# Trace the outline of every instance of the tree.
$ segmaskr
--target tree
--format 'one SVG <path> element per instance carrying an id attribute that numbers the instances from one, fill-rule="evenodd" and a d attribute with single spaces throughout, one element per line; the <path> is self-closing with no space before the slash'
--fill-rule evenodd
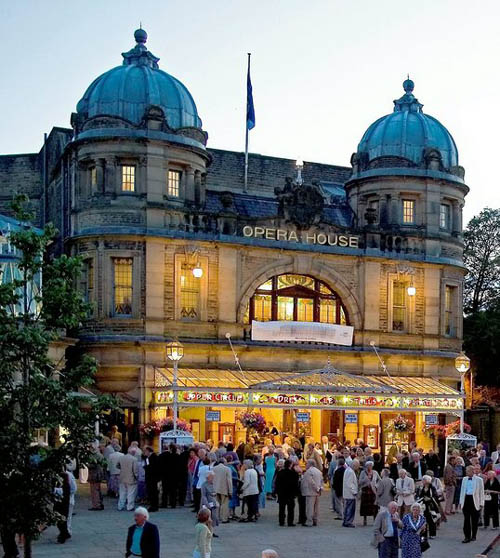
<path id="1" fill-rule="evenodd" d="M 96 366 L 94 359 L 76 352 L 58 367 L 52 362 L 48 354 L 51 343 L 59 339 L 68 331 L 75 330 L 90 311 L 75 286 L 81 263 L 78 258 L 64 255 L 53 259 L 49 257 L 48 248 L 56 235 L 55 229 L 49 225 L 41 232 L 27 225 L 9 235 L 9 243 L 15 248 L 18 259 L 18 274 L 11 282 L 0 284 L 0 431 L 0 525 L 25 536 L 25 557 L 31 557 L 31 541 L 38 537 L 41 526 L 55 523 L 59 516 L 53 509 L 55 488 L 66 465 L 73 458 L 84 464 L 90 457 L 90 448 L 96 437 L 95 429 L 96 419 L 113 404 L 109 397 L 83 397 L 78 388 L 93 385 Z M 36 428 L 61 432 L 60 440 L 48 447 L 41 447 L 33 440 Z M 19 198 L 14 204 L 16 216 L 23 222 L 28 222 L 33 217 L 25 211 L 26 198 Z M 36 289 L 43 276 L 43 289 Z"/>
<path id="2" fill-rule="evenodd" d="M 495 304 L 500 298 L 500 209 L 485 208 L 470 221 L 464 233 L 464 262 L 468 271 L 464 283 L 464 312 L 469 315 Z"/>

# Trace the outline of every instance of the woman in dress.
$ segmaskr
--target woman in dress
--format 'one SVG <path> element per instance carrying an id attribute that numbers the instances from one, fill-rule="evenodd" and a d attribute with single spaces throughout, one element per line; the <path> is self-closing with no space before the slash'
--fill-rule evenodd
<path id="1" fill-rule="evenodd" d="M 360 514 L 363 518 L 363 525 L 367 526 L 367 517 L 370 516 L 375 519 L 378 512 L 378 507 L 375 502 L 376 498 L 376 488 L 380 478 L 379 474 L 373 469 L 373 461 L 366 461 L 365 468 L 360 474 L 359 479 L 359 486 L 361 493 Z"/>
<path id="2" fill-rule="evenodd" d="M 274 499 L 273 492 L 273 483 L 276 467 L 276 458 L 274 454 L 274 446 L 269 446 L 267 454 L 265 458 L 265 484 L 264 491 L 266 495 L 267 499 Z"/>
<path id="3" fill-rule="evenodd" d="M 420 504 L 414 503 L 411 507 L 411 512 L 403 517 L 403 528 L 401 532 L 401 545 L 402 553 L 401 558 L 421 558 L 422 554 L 420 541 L 422 532 L 426 529 L 426 522 L 421 510 Z"/>
<path id="4" fill-rule="evenodd" d="M 437 521 L 440 516 L 440 511 L 437 492 L 432 483 L 432 477 L 428 475 L 424 475 L 422 478 L 422 486 L 417 491 L 417 499 L 419 503 L 423 504 L 424 508 L 424 515 L 428 528 L 429 538 L 431 539 L 435 538 Z"/>
<path id="5" fill-rule="evenodd" d="M 492 520 L 492 525 L 494 530 L 498 529 L 499 525 L 499 514 L 498 505 L 500 489 L 500 483 L 496 477 L 496 473 L 493 469 L 487 472 L 487 479 L 484 485 L 485 498 L 484 511 L 484 529 L 489 528 L 490 517 Z"/>

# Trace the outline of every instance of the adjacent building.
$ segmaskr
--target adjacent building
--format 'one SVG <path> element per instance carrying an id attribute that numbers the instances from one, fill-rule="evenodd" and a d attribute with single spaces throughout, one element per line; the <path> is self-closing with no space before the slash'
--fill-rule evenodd
<path id="1" fill-rule="evenodd" d="M 250 154 L 247 185 L 244 181 L 244 153 L 207 148 L 208 136 L 188 88 L 159 67 L 159 59 L 146 48 L 146 31 L 135 31 L 135 46 L 123 55 L 123 63 L 95 78 L 71 114 L 71 129 L 53 128 L 39 153 L 0 156 L 0 201 L 4 214 L 13 192 L 28 192 L 40 226 L 52 220 L 61 232 L 54 250 L 81 255 L 86 267 L 79 286 L 94 309 L 79 333 L 81 347 L 99 361 L 98 389 L 116 394 L 123 405 L 125 427 L 133 431 L 138 425 L 171 412 L 173 371 L 165 355 L 165 342 L 177 337 L 184 345 L 185 356 L 179 364 L 180 416 L 191 423 L 195 436 L 237 441 L 245 435 L 236 415 L 247 407 L 257 408 L 282 432 L 301 432 L 341 439 L 363 438 L 375 448 L 386 452 L 394 442 L 404 446 L 413 438 L 427 448 L 433 443 L 423 432 L 427 415 L 443 423 L 464 408 L 453 361 L 462 348 L 462 211 L 467 188 L 453 137 L 439 121 L 427 114 L 413 93 L 414 83 L 408 78 L 392 110 L 367 128 L 348 167 L 307 162 Z M 353 333 L 352 342 L 342 344 L 301 341 L 315 322 L 317 336 L 326 329 L 319 324 L 348 326 L 334 331 Z M 415 423 L 414 433 L 396 433 L 390 421 L 401 414 Z M 271 322 L 271 341 L 257 341 L 251 331 L 265 322 Z M 282 341 L 280 326 L 292 326 Z M 228 343 L 230 336 L 241 370 Z"/>

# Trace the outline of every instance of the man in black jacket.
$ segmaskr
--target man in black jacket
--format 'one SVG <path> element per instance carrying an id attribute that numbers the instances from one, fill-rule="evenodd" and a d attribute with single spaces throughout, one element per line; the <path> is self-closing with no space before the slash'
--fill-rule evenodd
<path id="1" fill-rule="evenodd" d="M 160 545 L 159 534 L 157 526 L 149 522 L 149 514 L 145 508 L 140 507 L 135 510 L 134 517 L 135 524 L 128 529 L 126 544 L 126 557 L 135 556 L 140 556 L 143 558 L 160 558 Z"/>
<path id="2" fill-rule="evenodd" d="M 151 446 L 146 446 L 144 449 L 144 454 L 146 457 L 146 463 L 144 468 L 145 474 L 146 491 L 149 504 L 148 512 L 154 512 L 158 511 L 159 502 L 158 493 L 158 482 L 159 478 L 158 463 L 158 457 Z"/>
<path id="3" fill-rule="evenodd" d="M 405 468 L 404 464 L 403 463 L 403 454 L 399 452 L 396 456 L 396 462 L 390 464 L 390 477 L 395 483 L 399 477 L 399 472 L 400 470 Z"/>
<path id="4" fill-rule="evenodd" d="M 284 468 L 277 472 L 275 486 L 279 507 L 279 525 L 284 527 L 285 521 L 285 510 L 287 517 L 287 522 L 288 526 L 294 526 L 294 517 L 295 499 L 299 492 L 299 474 L 291 467 L 292 463 L 289 459 L 285 460 Z"/>
<path id="5" fill-rule="evenodd" d="M 335 503 L 334 507 L 337 514 L 336 520 L 343 520 L 343 481 L 345 470 L 345 458 L 339 458 L 337 462 L 337 467 L 334 472 L 333 476 L 332 489 L 334 492 Z"/>

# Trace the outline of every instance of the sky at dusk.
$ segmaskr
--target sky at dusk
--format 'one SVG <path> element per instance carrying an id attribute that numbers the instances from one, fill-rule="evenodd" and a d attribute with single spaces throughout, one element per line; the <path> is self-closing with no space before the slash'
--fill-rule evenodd
<path id="1" fill-rule="evenodd" d="M 439 119 L 454 136 L 470 193 L 466 199 L 465 215 L 466 221 L 485 206 L 500 207 L 499 153 L 500 37 L 498 30 L 500 4 L 492 0 L 422 0 L 412 3 L 388 0 L 250 0 L 107 1 L 27 0 L 0 3 L 0 27 L 3 46 L 0 97 L 0 153 L 38 152 L 44 136 L 54 126 L 69 127 L 71 113 L 93 78 L 122 62 L 121 54 L 134 46 L 133 33 L 141 21 L 149 36 L 147 46 L 160 60 L 160 68 L 180 79 L 193 94 L 211 147 L 241 151 L 244 147 L 246 52 L 252 52 L 252 76 L 257 126 L 250 132 L 250 152 L 349 166 L 350 158 L 369 123 L 393 110 L 393 100 L 403 95 L 402 83 L 408 72 L 415 83 L 414 93 L 429 114 Z"/>

